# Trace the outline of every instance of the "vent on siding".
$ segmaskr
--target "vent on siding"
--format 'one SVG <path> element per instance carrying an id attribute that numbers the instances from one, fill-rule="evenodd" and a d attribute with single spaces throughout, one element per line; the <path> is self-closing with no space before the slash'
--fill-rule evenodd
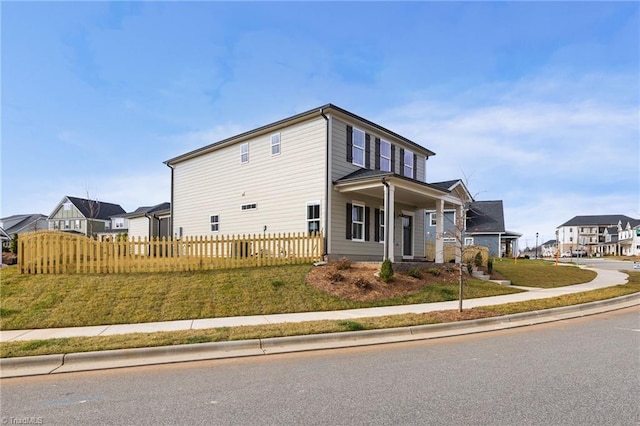
<path id="1" fill-rule="evenodd" d="M 257 204 L 256 203 L 252 203 L 250 204 L 246 204 L 241 206 L 241 208 L 243 211 L 246 210 L 252 210 L 257 208 Z"/>

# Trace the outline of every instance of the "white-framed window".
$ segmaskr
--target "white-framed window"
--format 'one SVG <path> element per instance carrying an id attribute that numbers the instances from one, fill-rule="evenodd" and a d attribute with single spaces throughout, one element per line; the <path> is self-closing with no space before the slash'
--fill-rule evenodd
<path id="1" fill-rule="evenodd" d="M 271 136 L 270 144 L 271 148 L 271 155 L 275 156 L 280 154 L 280 133 L 277 133 L 272 135 Z"/>
<path id="2" fill-rule="evenodd" d="M 413 175 L 414 167 L 414 155 L 412 151 L 406 150 L 404 152 L 404 157 L 403 161 L 404 165 L 403 174 L 406 177 L 413 178 L 414 174 Z"/>
<path id="3" fill-rule="evenodd" d="M 352 203 L 352 241 L 365 241 L 365 234 L 364 230 L 365 224 L 365 206 L 362 204 Z"/>
<path id="4" fill-rule="evenodd" d="M 249 143 L 243 143 L 240 148 L 241 152 L 241 162 L 242 164 L 250 162 L 249 161 Z"/>
<path id="5" fill-rule="evenodd" d="M 247 203 L 249 204 L 244 204 L 241 206 L 241 210 L 245 211 L 246 210 L 253 210 L 257 209 L 257 204 L 255 203 Z"/>
<path id="6" fill-rule="evenodd" d="M 64 223 L 64 229 L 70 229 L 70 222 L 69 220 L 65 220 Z"/>
<path id="7" fill-rule="evenodd" d="M 385 212 L 383 208 L 379 208 L 379 222 L 377 225 L 379 228 L 379 240 L 380 242 L 384 243 L 385 235 Z"/>
<path id="8" fill-rule="evenodd" d="M 384 140 L 380 140 L 380 170 L 383 171 L 387 171 L 387 172 L 391 171 L 391 143 Z"/>
<path id="9" fill-rule="evenodd" d="M 63 204 L 63 210 L 67 211 L 70 210 L 71 210 L 71 204 L 73 203 L 69 202 L 67 202 Z"/>
<path id="10" fill-rule="evenodd" d="M 210 218 L 211 232 L 219 232 L 219 222 L 220 222 L 218 213 L 214 215 L 211 215 Z"/>
<path id="11" fill-rule="evenodd" d="M 364 131 L 353 127 L 352 138 L 353 136 L 352 153 L 352 162 L 353 164 L 361 167 L 365 167 L 365 135 Z"/>
<path id="12" fill-rule="evenodd" d="M 428 215 L 430 215 L 430 226 L 434 226 L 435 227 L 437 223 L 437 216 L 435 212 L 432 212 Z"/>
<path id="13" fill-rule="evenodd" d="M 114 221 L 114 227 L 117 228 L 124 228 L 124 218 L 115 218 Z"/>
<path id="14" fill-rule="evenodd" d="M 473 246 L 474 244 L 474 238 L 472 237 L 466 237 L 464 241 L 464 245 L 467 246 Z"/>
<path id="15" fill-rule="evenodd" d="M 75 221 L 74 225 L 74 229 L 80 229 L 81 227 L 81 221 L 79 220 L 75 220 L 74 223 Z"/>
<path id="16" fill-rule="evenodd" d="M 306 212 L 307 230 L 309 234 L 318 233 L 320 232 L 320 202 L 315 201 L 313 202 L 308 202 L 306 205 Z"/>

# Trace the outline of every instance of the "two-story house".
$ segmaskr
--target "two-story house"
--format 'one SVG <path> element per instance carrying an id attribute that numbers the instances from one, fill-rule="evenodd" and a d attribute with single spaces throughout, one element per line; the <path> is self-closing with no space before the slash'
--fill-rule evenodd
<path id="1" fill-rule="evenodd" d="M 82 234 L 88 236 L 94 236 L 105 231 L 111 229 L 112 217 L 126 213 L 124 209 L 119 205 L 102 201 L 85 199 L 76 197 L 65 196 L 48 217 L 49 229 Z"/>
<path id="2" fill-rule="evenodd" d="M 627 224 L 620 223 L 618 234 L 618 242 L 621 256 L 640 256 L 640 220 L 632 220 L 625 223 Z"/>
<path id="3" fill-rule="evenodd" d="M 602 249 L 602 245 L 604 242 L 604 232 L 606 228 L 613 227 L 617 227 L 619 223 L 626 223 L 633 219 L 624 215 L 587 215 L 585 216 L 576 216 L 556 228 L 556 233 L 559 244 L 560 252 L 582 249 L 586 250 L 589 254 L 599 253 Z"/>
<path id="4" fill-rule="evenodd" d="M 435 154 L 412 140 L 332 104 L 328 104 L 188 152 L 166 161 L 171 170 L 171 235 L 183 236 L 227 235 L 300 232 L 321 232 L 325 238 L 325 254 L 328 259 L 347 257 L 353 260 L 399 260 L 425 257 L 425 209 L 433 210 L 441 225 L 443 213 L 448 208 L 460 213 L 471 198 L 463 185 L 450 189 L 427 183 L 427 160 Z M 442 262 L 443 229 L 438 229 L 437 247 L 440 254 L 435 261 Z"/>

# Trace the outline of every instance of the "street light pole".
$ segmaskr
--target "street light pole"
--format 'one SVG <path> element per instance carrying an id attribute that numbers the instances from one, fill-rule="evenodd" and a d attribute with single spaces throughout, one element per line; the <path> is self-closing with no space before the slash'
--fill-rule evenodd
<path id="1" fill-rule="evenodd" d="M 535 254 L 535 258 L 538 259 L 538 235 L 539 235 L 537 231 L 536 233 L 536 243 Z"/>

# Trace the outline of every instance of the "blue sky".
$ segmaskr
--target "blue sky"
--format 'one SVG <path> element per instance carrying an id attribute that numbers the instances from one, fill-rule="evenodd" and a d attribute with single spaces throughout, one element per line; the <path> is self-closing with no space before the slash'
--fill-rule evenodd
<path id="1" fill-rule="evenodd" d="M 554 228 L 576 215 L 623 214 L 640 219 L 640 7 L 638 2 L 245 2 L 1 2 L 1 153 L 2 177 L 1 216 L 23 213 L 50 213 L 64 195 L 86 196 L 120 204 L 126 210 L 170 200 L 170 173 L 163 161 L 204 145 L 330 102 L 396 131 L 437 153 L 428 163 L 428 182 L 464 178 L 477 200 L 504 200 L 507 229 L 525 234 L 519 245 L 534 245 L 536 231 L 542 241 L 553 238 Z"/>

